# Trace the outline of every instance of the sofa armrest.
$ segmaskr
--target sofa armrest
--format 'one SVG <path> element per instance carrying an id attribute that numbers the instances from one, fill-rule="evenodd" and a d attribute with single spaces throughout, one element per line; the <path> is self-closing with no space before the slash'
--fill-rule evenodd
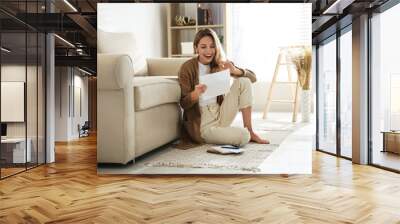
<path id="1" fill-rule="evenodd" d="M 97 61 L 97 123 L 98 127 L 97 134 L 97 157 L 98 163 L 120 163 L 125 164 L 135 158 L 135 124 L 133 78 L 133 73 L 132 60 L 128 55 L 122 54 L 97 54 Z"/>
<path id="2" fill-rule="evenodd" d="M 97 71 L 98 75 L 97 76 L 98 80 L 97 84 L 99 89 L 110 90 L 123 89 L 128 83 L 128 85 L 132 83 L 134 73 L 132 60 L 130 56 L 126 54 L 102 54 L 98 53 L 97 56 Z"/>
<path id="3" fill-rule="evenodd" d="M 178 73 L 182 64 L 190 58 L 147 58 L 148 71 L 148 75 L 163 76 L 178 76 Z"/>

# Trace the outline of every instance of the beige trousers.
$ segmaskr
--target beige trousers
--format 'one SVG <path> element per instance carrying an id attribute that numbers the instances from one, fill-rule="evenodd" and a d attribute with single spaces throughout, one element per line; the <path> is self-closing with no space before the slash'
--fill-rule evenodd
<path id="1" fill-rule="evenodd" d="M 201 107 L 201 136 L 205 141 L 206 143 L 215 144 L 228 144 L 242 146 L 248 143 L 250 139 L 250 133 L 246 128 L 240 127 L 230 127 L 238 111 L 252 105 L 252 94 L 251 81 L 247 78 L 242 77 L 240 78 L 236 78 L 231 86 L 230 90 L 231 91 L 224 96 L 223 104 L 219 105 L 217 103 Z"/>

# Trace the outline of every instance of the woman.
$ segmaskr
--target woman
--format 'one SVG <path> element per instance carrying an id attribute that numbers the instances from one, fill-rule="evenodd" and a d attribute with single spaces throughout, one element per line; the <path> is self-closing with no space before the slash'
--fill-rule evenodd
<path id="1" fill-rule="evenodd" d="M 225 60 L 220 42 L 215 32 L 210 29 L 202 29 L 196 35 L 194 41 L 194 48 L 197 56 L 185 62 L 181 67 L 179 73 L 179 81 L 181 89 L 181 97 L 180 104 L 184 111 L 183 116 L 183 121 L 182 136 L 180 148 L 186 148 L 191 147 L 193 143 L 198 144 L 202 143 L 221 144 L 228 144 L 242 146 L 251 141 L 262 144 L 267 144 L 270 142 L 259 137 L 252 129 L 251 116 L 252 92 L 251 83 L 256 81 L 255 75 L 251 71 L 234 66 L 232 62 Z M 199 76 L 219 71 L 229 69 L 231 74 L 235 79 L 230 89 L 229 93 L 210 99 L 204 99 L 200 96 L 206 91 L 207 87 L 203 84 L 199 84 Z M 242 113 L 244 128 L 238 127 L 230 127 L 239 109 Z"/>

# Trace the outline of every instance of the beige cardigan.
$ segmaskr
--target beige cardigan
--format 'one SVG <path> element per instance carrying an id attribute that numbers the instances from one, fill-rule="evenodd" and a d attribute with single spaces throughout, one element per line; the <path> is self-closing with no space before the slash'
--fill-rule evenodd
<path id="1" fill-rule="evenodd" d="M 200 108 L 198 100 L 194 101 L 191 97 L 191 93 L 199 83 L 199 77 L 198 58 L 194 57 L 187 61 L 181 66 L 178 77 L 181 90 L 181 95 L 180 104 L 184 111 L 183 114 L 183 120 L 181 130 L 181 140 L 177 147 L 181 149 L 185 149 L 193 147 L 200 144 L 204 143 L 204 141 L 201 137 L 200 129 L 201 121 L 201 115 Z M 254 83 L 256 80 L 255 74 L 250 70 L 238 68 L 243 72 L 243 77 L 247 77 Z M 223 95 L 219 95 L 217 99 L 218 104 L 221 105 L 223 100 Z M 210 72 L 216 72 L 216 69 L 214 69 Z M 238 77 L 237 75 L 232 77 Z"/>

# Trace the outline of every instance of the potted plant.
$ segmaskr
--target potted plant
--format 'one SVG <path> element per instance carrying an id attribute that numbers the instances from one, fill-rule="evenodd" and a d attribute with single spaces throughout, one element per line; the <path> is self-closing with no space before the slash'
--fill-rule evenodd
<path id="1" fill-rule="evenodd" d="M 300 104 L 302 116 L 302 122 L 309 122 L 310 118 L 311 106 L 310 107 L 311 95 L 310 85 L 311 83 L 311 75 L 312 55 L 312 51 L 310 46 L 300 46 L 290 49 L 290 57 L 292 62 L 295 66 L 295 68 L 298 74 L 298 78 L 300 85 L 302 89 L 301 96 L 301 104 Z"/>

